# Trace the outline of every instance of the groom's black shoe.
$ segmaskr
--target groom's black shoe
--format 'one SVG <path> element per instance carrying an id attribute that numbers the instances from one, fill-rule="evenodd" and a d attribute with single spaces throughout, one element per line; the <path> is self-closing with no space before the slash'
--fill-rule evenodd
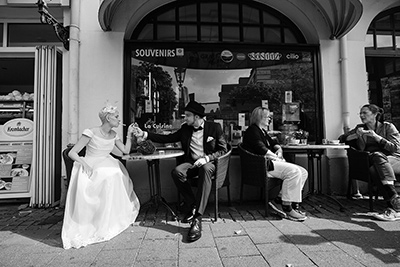
<path id="1" fill-rule="evenodd" d="M 202 227 L 201 220 L 202 222 L 202 217 L 200 216 L 194 218 L 191 224 L 191 226 L 188 233 L 187 240 L 189 242 L 193 242 L 199 239 L 200 239 L 201 235 Z"/>
<path id="2" fill-rule="evenodd" d="M 184 217 L 181 221 L 183 223 L 191 223 L 193 221 L 195 214 L 196 210 L 194 206 L 190 209 L 190 210 Z"/>

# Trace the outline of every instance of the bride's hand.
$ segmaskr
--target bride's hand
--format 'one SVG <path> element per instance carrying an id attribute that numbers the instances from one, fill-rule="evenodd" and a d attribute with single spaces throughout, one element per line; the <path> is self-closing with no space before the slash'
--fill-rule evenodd
<path id="1" fill-rule="evenodd" d="M 83 166 L 83 172 L 86 173 L 89 178 L 90 178 L 93 172 L 93 170 L 90 166 L 85 163 Z"/>

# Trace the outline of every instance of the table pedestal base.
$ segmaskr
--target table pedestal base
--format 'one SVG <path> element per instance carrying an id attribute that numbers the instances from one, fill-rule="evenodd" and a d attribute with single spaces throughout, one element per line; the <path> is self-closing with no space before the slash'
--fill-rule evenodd
<path id="1" fill-rule="evenodd" d="M 147 160 L 148 170 L 148 174 L 150 190 L 150 199 L 140 206 L 143 208 L 150 205 L 155 207 L 158 208 L 160 203 L 170 212 L 173 217 L 174 220 L 177 220 L 177 215 L 169 205 L 167 201 L 161 196 L 161 185 L 160 178 L 159 159 L 155 159 L 151 160 Z"/>

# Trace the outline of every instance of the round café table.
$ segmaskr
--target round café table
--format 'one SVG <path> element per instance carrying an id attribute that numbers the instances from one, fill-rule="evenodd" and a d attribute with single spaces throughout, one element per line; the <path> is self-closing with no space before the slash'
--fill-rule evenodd
<path id="1" fill-rule="evenodd" d="M 138 152 L 123 156 L 122 159 L 127 161 L 131 161 L 146 160 L 148 168 L 148 175 L 150 191 L 150 199 L 143 204 L 142 207 L 149 205 L 155 205 L 157 208 L 160 202 L 170 211 L 172 215 L 175 220 L 177 219 L 177 215 L 162 196 L 161 193 L 161 188 L 160 171 L 159 164 L 161 159 L 175 158 L 184 155 L 183 150 L 175 149 L 171 149 L 159 150 L 157 149 L 153 154 L 149 155 L 144 155 Z"/>

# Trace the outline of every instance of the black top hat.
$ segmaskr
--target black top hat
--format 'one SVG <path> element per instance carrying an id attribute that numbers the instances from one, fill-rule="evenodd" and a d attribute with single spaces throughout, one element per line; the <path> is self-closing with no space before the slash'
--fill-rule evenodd
<path id="1" fill-rule="evenodd" d="M 203 117 L 205 116 L 205 109 L 202 105 L 195 101 L 190 101 L 185 108 L 185 110 L 191 112 L 196 115 L 200 115 L 198 116 Z"/>

